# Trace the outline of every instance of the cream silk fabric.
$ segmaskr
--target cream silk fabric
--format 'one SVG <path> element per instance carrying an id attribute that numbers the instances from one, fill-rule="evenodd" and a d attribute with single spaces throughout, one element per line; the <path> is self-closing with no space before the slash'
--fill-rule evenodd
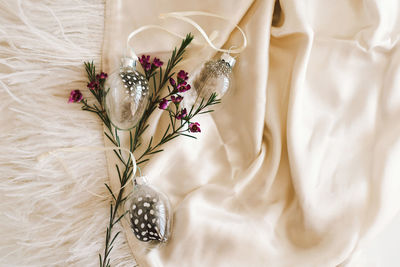
<path id="1" fill-rule="evenodd" d="M 400 200 L 400 100 L 399 49 L 400 9 L 398 0 L 281 0 L 282 17 L 278 26 L 271 27 L 274 4 L 272 0 L 244 0 L 230 1 L 201 0 L 147 1 L 109 0 L 106 4 L 106 31 L 103 49 L 103 68 L 109 72 L 113 70 L 123 52 L 127 35 L 144 24 L 160 24 L 180 34 L 194 32 L 199 43 L 191 46 L 181 67 L 191 73 L 215 54 L 189 24 L 174 19 L 158 20 L 159 13 L 193 10 L 212 12 L 229 18 L 246 32 L 249 42 L 247 49 L 239 55 L 234 71 L 235 89 L 216 113 L 199 118 L 202 130 L 197 139 L 179 138 L 167 144 L 163 153 L 155 155 L 143 170 L 150 182 L 170 197 L 174 212 L 173 236 L 168 244 L 156 250 L 145 251 L 135 239 L 125 223 L 126 234 L 134 256 L 140 266 L 208 266 L 212 267 L 227 266 L 356 266 L 353 260 L 358 251 L 388 223 L 398 211 Z M 181 41 L 162 32 L 157 30 L 141 33 L 130 42 L 138 54 L 147 53 L 164 56 Z M 217 19 L 193 17 L 209 34 L 214 30 L 219 31 L 215 43 L 220 46 L 240 45 L 240 36 L 232 25 Z M 158 137 L 169 121 L 162 112 L 157 111 L 151 119 L 152 126 L 147 132 Z M 111 181 L 115 191 L 118 187 L 111 153 L 109 159 Z"/>

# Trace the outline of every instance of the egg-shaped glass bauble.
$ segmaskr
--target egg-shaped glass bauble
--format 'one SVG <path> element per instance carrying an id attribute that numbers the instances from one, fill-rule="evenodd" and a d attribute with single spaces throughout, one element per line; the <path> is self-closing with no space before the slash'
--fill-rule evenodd
<path id="1" fill-rule="evenodd" d="M 213 93 L 216 93 L 218 98 L 222 99 L 221 98 L 229 92 L 231 91 L 232 83 L 232 69 L 235 63 L 235 59 L 227 54 L 223 54 L 219 60 L 211 60 L 205 63 L 202 68 L 199 74 L 195 78 L 193 82 L 193 86 L 197 94 L 197 97 L 195 102 L 195 106 L 198 106 L 202 100 L 207 101 Z"/>
<path id="2" fill-rule="evenodd" d="M 129 130 L 136 126 L 143 115 L 149 100 L 148 96 L 149 88 L 148 82 L 144 75 L 137 71 L 136 66 L 136 61 L 132 58 L 123 58 L 120 68 L 112 73 L 107 80 L 105 86 L 106 93 L 104 101 L 106 112 L 112 124 L 117 128 L 123 130 Z"/>
<path id="3" fill-rule="evenodd" d="M 147 183 L 147 180 L 143 177 L 135 178 L 135 184 L 132 192 L 125 203 L 125 208 L 128 212 L 127 217 L 132 231 L 136 238 L 150 246 L 155 246 L 167 242 L 171 234 L 172 214 L 169 200 L 166 195 L 156 189 Z"/>

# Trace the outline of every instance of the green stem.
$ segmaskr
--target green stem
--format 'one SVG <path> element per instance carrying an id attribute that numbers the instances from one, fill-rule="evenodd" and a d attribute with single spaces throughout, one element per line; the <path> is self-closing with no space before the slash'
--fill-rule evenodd
<path id="1" fill-rule="evenodd" d="M 146 77 L 149 79 L 153 78 L 154 86 L 154 94 L 152 94 L 148 105 L 143 115 L 134 131 L 134 136 L 130 131 L 130 149 L 133 154 L 140 145 L 140 138 L 149 126 L 147 122 L 149 118 L 156 108 L 160 100 L 160 94 L 162 89 L 174 74 L 172 71 L 177 64 L 181 61 L 186 48 L 193 39 L 192 35 L 188 34 L 181 44 L 178 50 L 175 48 L 168 63 L 164 72 L 159 67 L 159 82 L 157 87 L 155 76 L 158 72 L 152 69 L 150 73 L 146 73 Z M 113 227 L 125 214 L 124 213 L 118 217 L 118 211 L 124 201 L 124 187 L 129 180 L 132 173 L 132 160 L 130 156 L 126 161 L 122 156 L 122 152 L 116 148 L 115 153 L 119 160 L 125 166 L 122 175 L 117 164 L 116 167 L 120 182 L 120 188 L 116 197 L 108 185 L 109 184 L 105 184 L 115 201 L 115 205 L 110 204 L 110 217 L 106 232 L 105 247 L 103 255 L 99 254 L 99 259 L 100 267 L 110 267 L 110 253 L 113 247 L 113 244 L 120 232 L 112 235 Z M 178 114 L 178 108 L 176 105 L 176 112 L 169 111 L 171 118 L 171 123 L 167 128 L 162 138 L 156 145 L 152 146 L 153 137 L 150 140 L 147 148 L 137 160 L 137 165 L 140 165 L 149 160 L 148 156 L 162 151 L 160 147 L 164 144 L 181 135 L 194 137 L 184 133 L 189 130 L 182 130 L 190 121 L 195 116 L 200 113 L 206 107 L 219 103 L 214 94 L 204 105 L 201 102 L 200 106 L 193 114 L 191 109 L 188 115 L 183 122 L 181 121 L 180 126 L 176 128 L 176 114 Z M 113 128 L 103 106 L 102 101 L 104 94 L 104 81 L 101 81 L 99 90 L 94 90 L 90 89 L 90 91 L 98 102 L 98 106 L 94 104 L 93 106 L 89 105 L 86 100 L 81 101 L 83 104 L 82 109 L 97 114 L 107 128 L 108 132 L 104 132 L 107 138 L 116 146 L 120 146 L 119 138 L 117 130 L 113 131 Z M 95 81 L 96 77 L 95 67 L 93 63 L 84 62 L 89 82 Z M 167 97 L 173 95 L 174 91 L 168 93 Z"/>

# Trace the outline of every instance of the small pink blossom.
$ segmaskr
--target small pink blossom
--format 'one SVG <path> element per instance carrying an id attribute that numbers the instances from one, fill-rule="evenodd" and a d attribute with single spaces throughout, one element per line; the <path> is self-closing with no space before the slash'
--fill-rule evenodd
<path id="1" fill-rule="evenodd" d="M 176 115 L 176 117 L 179 121 L 180 120 L 186 117 L 187 113 L 187 111 L 185 107 L 184 109 L 182 109 L 180 113 Z"/>
<path id="2" fill-rule="evenodd" d="M 147 71 L 149 71 L 151 68 L 150 57 L 149 55 L 142 55 L 139 59 L 139 61 L 144 69 Z"/>
<path id="3" fill-rule="evenodd" d="M 191 89 L 191 88 L 190 84 L 186 84 L 186 82 L 183 84 L 178 85 L 177 89 L 179 90 L 177 91 L 182 93 L 187 91 Z"/>
<path id="4" fill-rule="evenodd" d="M 183 80 L 181 81 L 186 81 L 188 78 L 188 73 L 183 70 L 180 70 L 177 75 L 177 78 Z"/>
<path id="5" fill-rule="evenodd" d="M 168 106 L 168 100 L 165 98 L 164 98 L 160 101 L 159 105 L 159 108 L 163 110 L 165 110 Z"/>
<path id="6" fill-rule="evenodd" d="M 143 55 L 139 58 L 139 62 L 142 64 L 147 63 L 151 63 L 149 62 L 150 60 L 150 56 L 148 55 Z"/>
<path id="7" fill-rule="evenodd" d="M 179 88 L 183 86 L 186 86 L 187 84 L 187 82 L 185 81 L 179 80 L 181 81 L 177 86 L 177 88 Z"/>
<path id="8" fill-rule="evenodd" d="M 201 132 L 200 125 L 198 122 L 193 122 L 195 123 L 190 123 L 189 126 L 189 131 L 193 133 Z"/>
<path id="9" fill-rule="evenodd" d="M 96 75 L 96 78 L 99 80 L 104 80 L 108 77 L 107 73 L 101 72 L 100 74 Z"/>
<path id="10" fill-rule="evenodd" d="M 70 94 L 70 96 L 68 102 L 69 103 L 74 103 L 82 101 L 83 97 L 82 92 L 81 94 L 80 90 L 72 90 Z"/>
<path id="11" fill-rule="evenodd" d="M 172 86 L 175 87 L 176 86 L 176 82 L 171 76 L 169 80 L 169 81 Z"/>
<path id="12" fill-rule="evenodd" d="M 143 67 L 146 71 L 150 71 L 151 69 L 151 64 L 149 63 L 147 63 L 143 65 Z"/>
<path id="13" fill-rule="evenodd" d="M 175 96 L 171 96 L 171 101 L 176 104 L 179 104 L 183 99 L 183 97 L 179 95 L 178 94 L 175 98 Z"/>
<path id="14" fill-rule="evenodd" d="M 188 79 L 188 73 L 183 70 L 181 70 L 177 75 L 177 81 L 175 80 L 171 77 L 169 80 L 169 81 L 171 85 L 176 90 L 181 93 L 185 92 L 191 89 L 191 85 L 188 84 L 186 80 Z"/>
<path id="15" fill-rule="evenodd" d="M 163 64 L 163 63 L 160 59 L 159 60 L 156 56 L 153 61 L 153 65 L 157 67 L 161 67 Z"/>
<path id="16" fill-rule="evenodd" d="M 95 79 L 94 81 L 92 81 L 89 83 L 87 85 L 88 88 L 93 90 L 98 89 L 99 84 L 98 83 Z"/>

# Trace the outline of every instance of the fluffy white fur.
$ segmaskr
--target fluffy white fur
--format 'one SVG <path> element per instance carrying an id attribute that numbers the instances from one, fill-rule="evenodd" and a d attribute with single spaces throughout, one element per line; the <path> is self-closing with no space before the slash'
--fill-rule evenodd
<path id="1" fill-rule="evenodd" d="M 0 266 L 98 266 L 98 253 L 104 249 L 104 240 L 111 199 L 98 197 L 88 192 L 106 196 L 107 192 L 103 184 L 108 180 L 105 156 L 103 152 L 56 153 L 57 157 L 61 158 L 66 164 L 68 171 L 64 169 L 54 155 L 37 161 L 39 155 L 61 147 L 88 146 L 103 146 L 102 126 L 96 115 L 80 110 L 80 104 L 66 104 L 71 89 L 84 89 L 86 85 L 83 64 L 84 60 L 94 60 L 99 66 L 103 32 L 104 4 L 102 0 L 79 0 L 71 1 L 49 0 L 0 0 L 0 186 Z M 123 234 L 119 237 L 112 254 L 112 266 L 134 266 L 135 264 Z M 83 90 L 87 97 L 87 91 Z"/>

